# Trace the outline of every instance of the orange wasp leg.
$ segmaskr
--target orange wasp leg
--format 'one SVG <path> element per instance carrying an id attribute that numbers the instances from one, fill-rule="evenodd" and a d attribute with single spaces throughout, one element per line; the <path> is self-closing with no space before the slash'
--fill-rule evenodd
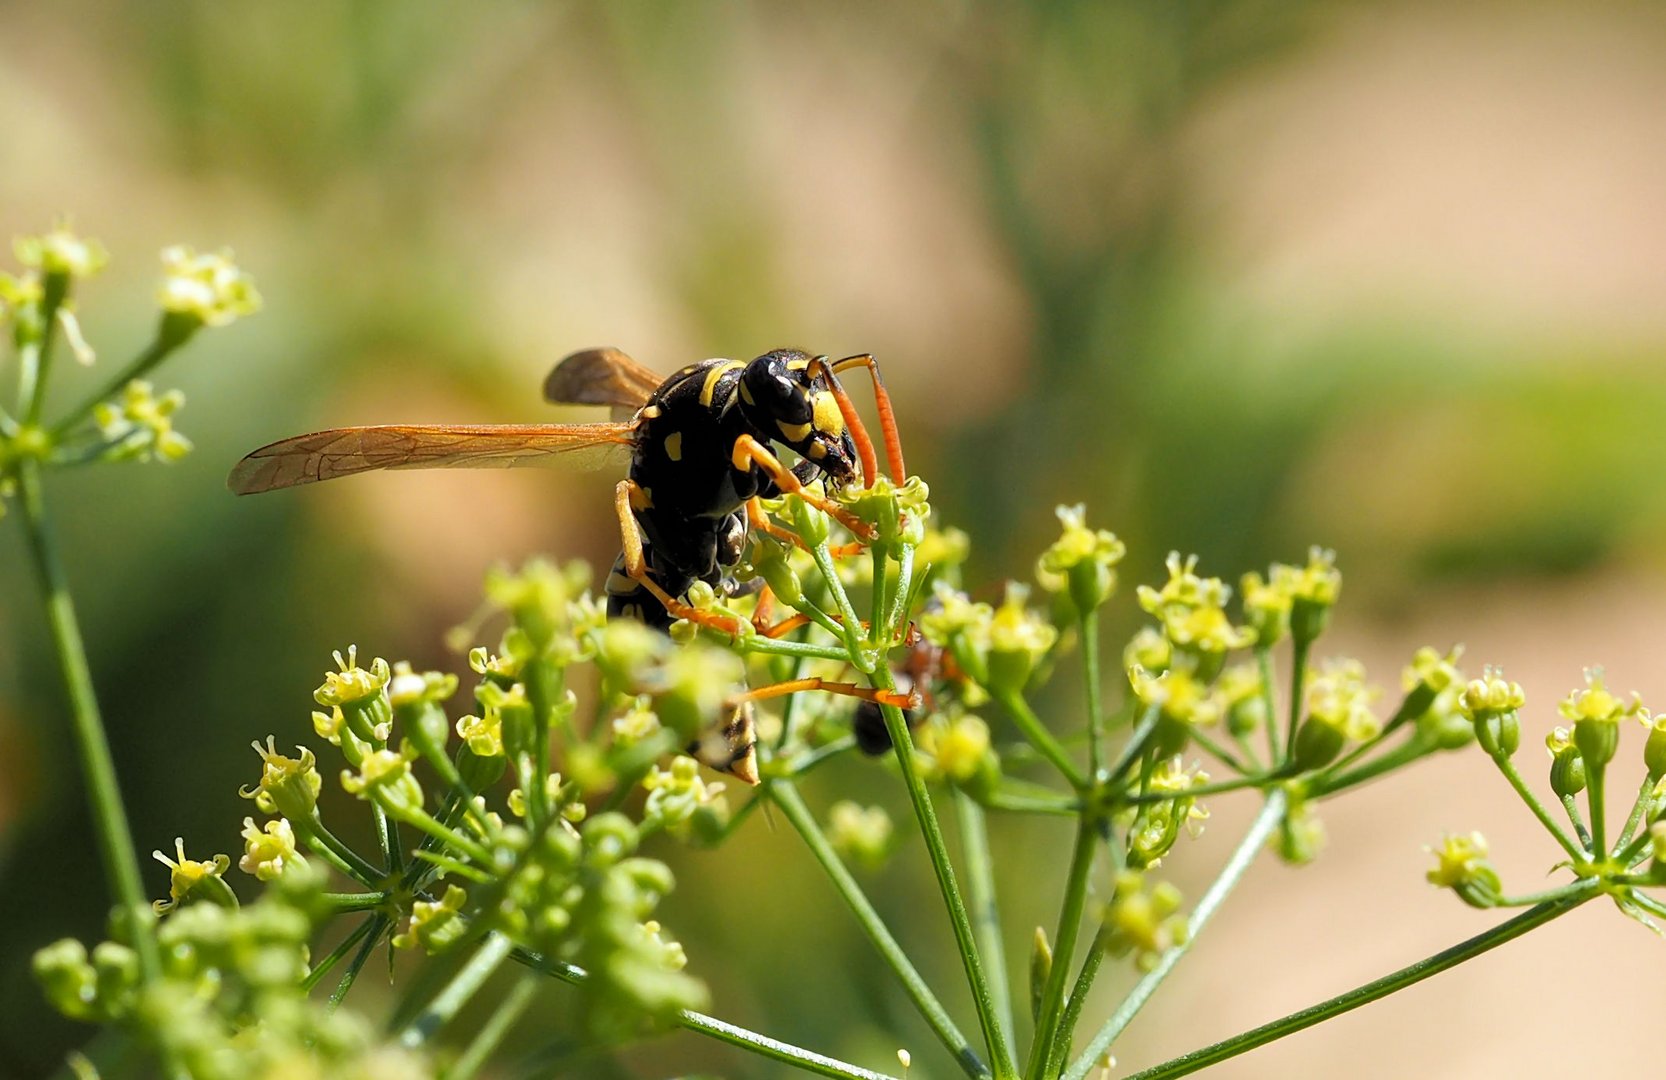
<path id="1" fill-rule="evenodd" d="M 734 636 L 744 632 L 736 619 L 698 609 L 672 596 L 648 575 L 640 527 L 633 511 L 633 496 L 642 499 L 641 488 L 634 481 L 627 479 L 619 482 L 615 490 L 615 506 L 619 521 L 626 576 L 640 585 L 658 600 L 673 618 L 681 619 Z"/>
<path id="2" fill-rule="evenodd" d="M 806 691 L 822 691 L 904 709 L 919 708 L 922 696 L 916 691 L 904 692 L 882 690 L 860 686 L 856 684 L 831 681 L 817 677 L 809 677 L 782 682 L 748 690 L 729 699 L 730 706 Z"/>
<path id="3" fill-rule="evenodd" d="M 756 465 L 771 477 L 781 492 L 795 494 L 837 520 L 858 537 L 871 538 L 874 532 L 871 527 L 849 511 L 821 495 L 807 489 L 794 473 L 782 464 L 777 456 L 750 435 L 744 433 L 735 440 L 730 462 L 738 471 Z"/>
<path id="4" fill-rule="evenodd" d="M 778 622 L 771 623 L 770 619 L 774 612 L 775 596 L 766 584 L 760 593 L 752 619 L 752 623 L 756 632 L 761 636 L 767 638 L 779 638 L 811 622 L 809 617 L 800 613 L 796 613 Z"/>
<path id="5" fill-rule="evenodd" d="M 889 467 L 893 481 L 899 485 L 905 482 L 907 475 L 903 457 L 899 432 L 892 403 L 884 384 L 875 358 L 870 354 L 862 354 L 841 359 L 830 365 L 834 372 L 861 365 L 867 369 L 873 382 L 876 402 Z M 847 425 L 851 422 L 847 413 Z M 842 411 L 845 404 L 841 401 Z"/>

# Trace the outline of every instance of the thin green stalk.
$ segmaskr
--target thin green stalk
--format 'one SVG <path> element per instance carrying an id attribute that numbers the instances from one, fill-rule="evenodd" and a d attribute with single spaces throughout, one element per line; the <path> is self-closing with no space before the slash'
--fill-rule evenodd
<path id="1" fill-rule="evenodd" d="M 1625 850 L 1649 805 L 1655 783 L 1654 779 L 1645 774 L 1625 826 L 1616 840 L 1612 854 L 1616 858 Z"/>
<path id="2" fill-rule="evenodd" d="M 847 662 L 850 658 L 849 651 L 835 646 L 781 639 L 773 639 L 755 635 L 746 640 L 746 648 L 748 652 Z"/>
<path id="3" fill-rule="evenodd" d="M 835 851 L 794 784 L 785 778 L 767 781 L 770 796 L 803 840 L 876 948 L 891 967 L 921 1015 L 970 1078 L 988 1077 L 990 1072 L 903 950 Z"/>
<path id="4" fill-rule="evenodd" d="M 504 934 L 494 931 L 487 933 L 478 949 L 431 1002 L 401 1031 L 398 1040 L 401 1045 L 413 1049 L 421 1046 L 441 1027 L 452 1019 L 463 1006 L 484 984 L 509 955 L 513 946 L 511 940 Z"/>
<path id="5" fill-rule="evenodd" d="M 991 992 L 997 1016 L 1008 1045 L 1014 1045 L 1014 1019 L 997 902 L 996 886 L 985 817 L 982 807 L 963 791 L 955 789 L 954 798 L 967 876 L 969 897 L 981 954 L 986 964 Z"/>
<path id="6" fill-rule="evenodd" d="M 101 403 L 119 394 L 133 379 L 137 378 L 155 366 L 184 341 L 165 341 L 160 334 L 133 360 L 97 392 L 83 401 L 63 417 L 52 429 L 53 436 L 61 436 L 90 414 Z"/>
<path id="7" fill-rule="evenodd" d="M 1588 854 L 1558 825 L 1548 810 L 1531 790 L 1511 759 L 1507 755 L 1499 754 L 1492 758 L 1506 779 L 1539 821 L 1573 859 L 1581 862 Z"/>
<path id="8" fill-rule="evenodd" d="M 1288 727 L 1286 733 L 1286 744 L 1282 760 L 1289 760 L 1293 758 L 1303 699 L 1303 683 L 1311 642 L 1300 639 L 1293 639 L 1291 680 L 1288 707 Z"/>
<path id="9" fill-rule="evenodd" d="M 996 697 L 1013 719 L 1026 739 L 1055 766 L 1074 788 L 1081 790 L 1087 786 L 1087 779 L 1071 759 L 1068 753 L 1037 716 L 1019 692 L 1001 691 Z"/>
<path id="10" fill-rule="evenodd" d="M 41 326 L 39 339 L 25 344 L 19 350 L 21 367 L 19 402 L 25 424 L 33 426 L 38 423 L 43 409 L 51 362 L 58 310 L 67 297 L 70 281 L 69 274 L 49 273 L 43 277 L 43 291 L 40 309 Z"/>
<path id="11" fill-rule="evenodd" d="M 959 952 L 982 1030 L 998 1080 L 1002 1080 L 1016 1073 L 1016 1066 L 1000 1025 L 970 921 L 930 796 L 918 771 L 908 725 L 900 709 L 892 705 L 882 705 L 882 711 L 893 745 L 893 750 L 910 797 L 950 919 Z M 894 680 L 889 667 L 881 665 L 871 679 L 876 688 L 895 690 Z"/>
<path id="12" fill-rule="evenodd" d="M 1255 650 L 1262 683 L 1262 688 L 1266 714 L 1266 728 L 1269 762 L 1276 763 L 1281 761 L 1277 706 L 1274 688 L 1274 675 L 1270 646 L 1257 643 Z"/>
<path id="13" fill-rule="evenodd" d="M 347 970 L 328 999 L 327 1008 L 332 1011 L 339 1006 L 356 981 L 370 955 L 391 923 L 387 916 L 379 914 L 371 920 L 370 929 L 354 955 Z"/>
<path id="14" fill-rule="evenodd" d="M 1244 775 L 1250 771 L 1240 759 L 1198 728 L 1194 726 L 1190 734 L 1193 741 L 1218 760 L 1234 771 Z"/>
<path id="15" fill-rule="evenodd" d="M 1065 1010 L 1050 1051 L 1045 1076 L 1055 1076 L 1068 1057 L 1078 1023 L 1087 998 L 1105 957 L 1110 934 L 1109 928 L 1102 925 L 1091 942 L 1075 983 L 1068 997 Z"/>
<path id="16" fill-rule="evenodd" d="M 1098 614 L 1096 610 L 1081 613 L 1079 621 L 1082 643 L 1083 665 L 1087 699 L 1089 777 L 1098 782 L 1105 730 L 1105 721 L 1101 691 L 1099 662 Z"/>
<path id="17" fill-rule="evenodd" d="M 1305 1009 L 1130 1076 L 1126 1080 L 1164 1080 L 1187 1075 L 1395 993 L 1504 944 L 1576 908 L 1597 894 L 1596 883 L 1581 881 L 1568 886 L 1560 899 L 1541 903 L 1494 928 L 1379 979 Z M 1086 1067 L 1079 1073 L 1072 1071 L 1070 1080 L 1079 1080 L 1086 1075 Z"/>
<path id="18" fill-rule="evenodd" d="M 425 811 L 418 810 L 403 816 L 403 820 L 483 865 L 489 865 L 492 860 L 490 850 L 453 828 L 447 827 Z"/>
<path id="19" fill-rule="evenodd" d="M 386 873 L 373 866 L 349 846 L 332 833 L 315 811 L 312 820 L 293 823 L 309 843 L 308 847 L 318 851 L 339 870 L 371 889 L 377 889 L 386 879 Z"/>
<path id="20" fill-rule="evenodd" d="M 1666 918 L 1666 905 L 1642 892 L 1634 891 L 1627 896 L 1629 901 L 1646 911 L 1659 917 Z"/>
<path id="21" fill-rule="evenodd" d="M 841 1080 L 896 1080 L 896 1078 L 866 1069 L 777 1040 L 699 1012 L 684 1009 L 676 1015 L 675 1023 L 684 1029 L 811 1073 Z M 582 986 L 590 976 L 582 968 L 546 958 L 523 949 L 516 949 L 513 954 L 514 961 L 573 985 Z"/>
<path id="22" fill-rule="evenodd" d="M 1377 758 L 1360 766 L 1348 773 L 1323 778 L 1312 786 L 1313 796 L 1330 795 L 1348 788 L 1357 786 L 1409 763 L 1432 752 L 1433 747 L 1429 744 L 1414 740 L 1387 751 Z"/>
<path id="23" fill-rule="evenodd" d="M 452 1066 L 442 1074 L 444 1080 L 470 1080 L 497 1048 L 509 1031 L 531 1005 L 541 984 L 541 980 L 534 972 L 523 973 Z"/>
<path id="24" fill-rule="evenodd" d="M 1599 857 L 1607 850 L 1606 833 L 1606 798 L 1605 767 L 1599 766 L 1587 769 L 1588 776 L 1587 795 L 1591 818 L 1590 827 L 1591 832 L 1590 849 L 1593 855 Z"/>
<path id="25" fill-rule="evenodd" d="M 311 991 L 331 969 L 345 957 L 372 929 L 379 922 L 378 918 L 373 917 L 366 919 L 343 939 L 334 949 L 317 963 L 313 965 L 302 982 L 302 989 Z"/>
<path id="26" fill-rule="evenodd" d="M 25 460 L 16 467 L 27 545 L 43 600 L 70 707 L 72 726 L 97 834 L 104 872 L 129 929 L 143 977 L 148 981 L 160 974 L 160 959 L 152 928 L 155 919 L 143 888 L 139 864 L 101 716 L 67 578 L 57 554 L 43 496 L 39 463 Z"/>
<path id="27" fill-rule="evenodd" d="M 1161 717 L 1160 706 L 1154 705 L 1147 709 L 1120 750 L 1117 758 L 1107 770 L 1108 779 L 1113 781 L 1119 778 L 1138 757 L 1142 753 Z"/>
<path id="28" fill-rule="evenodd" d="M 369 893 L 323 893 L 320 902 L 337 914 L 373 910 L 386 904 L 391 895 L 386 892 L 373 892 Z"/>
<path id="29" fill-rule="evenodd" d="M 1573 793 L 1563 797 L 1561 801 L 1565 811 L 1574 827 L 1577 836 L 1586 849 L 1593 850 L 1591 833 L 1587 828 L 1578 807 L 1576 799 Z"/>
<path id="30" fill-rule="evenodd" d="M 842 624 L 840 636 L 847 646 L 846 654 L 840 658 L 850 663 L 864 674 L 872 674 L 876 665 L 874 659 L 868 656 L 860 638 L 861 622 L 838 576 L 827 542 L 824 540 L 813 547 L 811 553 L 834 598 Z"/>
<path id="31" fill-rule="evenodd" d="M 1074 799 L 1044 796 L 1001 789 L 977 797 L 981 804 L 988 809 L 1010 812 L 1048 815 L 1075 818 L 1080 810 L 1080 802 Z"/>
<path id="32" fill-rule="evenodd" d="M 806 775 L 821 764 L 855 748 L 856 742 L 854 735 L 846 735 L 837 738 L 821 746 L 786 760 L 781 763 L 785 768 L 785 774 L 794 778 Z M 800 695 L 788 696 L 789 703 Z"/>
<path id="33" fill-rule="evenodd" d="M 1078 827 L 1053 947 L 1054 957 L 1042 998 L 1042 1004 L 1024 1074 L 1030 1080 L 1042 1080 L 1064 1009 L 1066 988 L 1081 926 L 1097 839 L 1093 819 L 1084 814 Z"/>
<path id="34" fill-rule="evenodd" d="M 1101 1027 L 1082 1054 L 1075 1059 L 1065 1074 L 1065 1080 L 1083 1080 L 1143 1007 L 1157 988 L 1191 949 L 1220 905 L 1236 886 L 1262 849 L 1286 812 L 1287 792 L 1279 789 L 1270 793 L 1263 807 L 1215 880 L 1200 899 L 1188 923 L 1188 934 L 1185 942 L 1162 955 L 1156 966 L 1139 981 L 1109 1020 Z"/>
<path id="35" fill-rule="evenodd" d="M 1138 805 L 1170 801 L 1178 797 L 1192 798 L 1235 791 L 1263 785 L 1279 780 L 1281 775 L 1274 773 L 1261 773 L 1237 777 L 1233 779 L 1199 786 L 1187 789 L 1183 793 L 1172 792 L 1130 793 L 1118 796 L 1114 803 L 1119 806 Z"/>

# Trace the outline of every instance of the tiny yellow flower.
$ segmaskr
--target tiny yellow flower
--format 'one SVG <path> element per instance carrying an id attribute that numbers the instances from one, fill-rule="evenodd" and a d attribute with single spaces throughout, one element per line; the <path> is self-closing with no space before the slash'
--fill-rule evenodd
<path id="1" fill-rule="evenodd" d="M 1125 544 L 1112 533 L 1104 530 L 1092 530 L 1087 527 L 1085 504 L 1058 506 L 1055 512 L 1062 526 L 1061 536 L 1037 559 L 1036 576 L 1043 588 L 1054 593 L 1067 593 L 1079 612 L 1091 611 L 1105 602 L 1114 590 L 1116 581 L 1115 568 L 1126 554 Z"/>
<path id="2" fill-rule="evenodd" d="M 894 834 L 894 826 L 887 812 L 880 806 L 863 807 L 854 801 L 843 800 L 830 807 L 827 835 L 835 850 L 847 858 L 871 869 L 882 865 L 891 851 Z"/>
<path id="3" fill-rule="evenodd" d="M 341 782 L 344 790 L 363 799 L 374 799 L 389 811 L 420 812 L 423 805 L 423 794 L 419 783 L 410 768 L 411 759 L 400 753 L 387 749 L 378 749 L 366 754 L 357 772 L 350 769 L 342 771 Z"/>
<path id="4" fill-rule="evenodd" d="M 169 899 L 154 901 L 153 906 L 158 914 L 165 913 L 177 906 L 190 896 L 200 891 L 206 894 L 224 889 L 229 896 L 229 890 L 221 877 L 230 864 L 229 856 L 220 854 L 207 861 L 192 860 L 186 856 L 182 838 L 176 838 L 175 858 L 171 859 L 159 850 L 153 851 L 153 858 L 170 869 L 170 882 Z M 219 901 L 219 896 L 210 897 Z"/>
<path id="5" fill-rule="evenodd" d="M 977 715 L 963 714 L 949 719 L 940 728 L 935 725 L 928 729 L 930 743 L 929 748 L 941 773 L 954 782 L 964 784 L 982 772 L 994 759 L 989 726 Z"/>
<path id="6" fill-rule="evenodd" d="M 1112 900 L 1102 908 L 1101 917 L 1107 930 L 1105 946 L 1114 957 L 1133 954 L 1137 968 L 1148 972 L 1164 954 L 1187 940 L 1190 931 L 1186 918 L 1178 912 L 1182 894 L 1170 883 L 1161 881 L 1147 890 L 1144 876 L 1135 870 L 1118 873 Z"/>
<path id="7" fill-rule="evenodd" d="M 1426 873 L 1426 879 L 1436 887 L 1451 888 L 1466 904 L 1482 908 L 1492 906 L 1500 899 L 1500 879 L 1487 858 L 1488 846 L 1482 833 L 1473 832 L 1467 836 L 1447 835 L 1440 847 L 1426 849 L 1436 857 L 1436 866 Z"/>
<path id="8" fill-rule="evenodd" d="M 275 880 L 288 865 L 306 865 L 306 859 L 297 851 L 295 834 L 288 820 L 281 817 L 266 821 L 263 831 L 250 817 L 245 817 L 242 835 L 245 840 L 245 853 L 239 862 L 239 868 L 263 881 Z"/>
<path id="9" fill-rule="evenodd" d="M 262 777 L 254 788 L 242 788 L 239 793 L 242 797 L 252 799 L 261 811 L 268 814 L 279 814 L 295 820 L 307 820 L 312 817 L 322 785 L 321 777 L 316 768 L 316 759 L 309 749 L 299 746 L 300 758 L 290 758 L 275 752 L 275 737 L 269 736 L 264 746 L 257 741 L 251 744 L 263 761 Z"/>
<path id="10" fill-rule="evenodd" d="M 420 947 L 430 953 L 439 952 L 462 937 L 467 929 L 467 922 L 460 914 L 467 901 L 466 891 L 455 885 L 448 885 L 445 892 L 438 901 L 414 901 L 406 931 L 391 938 L 395 948 L 406 949 Z"/>
<path id="11" fill-rule="evenodd" d="M 358 666 L 356 645 L 350 645 L 345 658 L 338 649 L 332 653 L 339 670 L 325 672 L 324 682 L 314 691 L 314 698 L 319 704 L 327 706 L 341 706 L 351 704 L 380 695 L 390 681 L 391 670 L 385 659 L 375 658 L 368 669 Z M 387 738 L 385 732 L 378 737 Z"/>
<path id="12" fill-rule="evenodd" d="M 164 280 L 158 294 L 158 301 L 165 313 L 209 327 L 223 326 L 260 309 L 261 301 L 251 278 L 234 264 L 229 250 L 199 254 L 188 246 L 176 245 L 164 249 L 160 255 L 164 270 Z"/>
<path id="13" fill-rule="evenodd" d="M 67 224 L 60 224 L 43 235 L 17 238 L 14 242 L 14 254 L 24 265 L 48 275 L 63 275 L 74 278 L 87 278 L 103 268 L 108 262 L 107 250 L 96 240 L 79 237 L 68 228 Z"/>

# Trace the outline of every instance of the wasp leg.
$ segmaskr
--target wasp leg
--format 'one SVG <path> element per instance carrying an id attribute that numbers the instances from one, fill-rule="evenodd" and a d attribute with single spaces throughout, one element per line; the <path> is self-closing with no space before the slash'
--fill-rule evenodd
<path id="1" fill-rule="evenodd" d="M 884 705 L 892 705 L 902 709 L 918 709 L 922 701 L 920 693 L 912 689 L 908 692 L 890 691 L 865 687 L 852 683 L 835 682 L 817 677 L 806 677 L 748 690 L 729 699 L 730 706 L 806 691 L 818 690 Z"/>
<path id="2" fill-rule="evenodd" d="M 873 444 L 859 415 L 830 363 L 823 356 L 811 359 L 808 373 L 814 378 L 825 378 L 843 419 L 846 430 L 855 445 L 860 460 L 864 487 L 872 487 L 878 474 L 878 466 Z"/>
<path id="3" fill-rule="evenodd" d="M 766 584 L 762 589 L 752 619 L 753 626 L 758 635 L 768 638 L 779 638 L 809 623 L 809 617 L 800 613 L 796 613 L 778 622 L 770 622 L 775 606 L 775 596 Z"/>
<path id="4" fill-rule="evenodd" d="M 742 633 L 736 619 L 700 610 L 672 596 L 649 575 L 640 527 L 632 509 L 633 496 L 640 500 L 640 487 L 634 481 L 627 479 L 619 482 L 615 490 L 616 511 L 619 521 L 625 574 L 657 599 L 673 619 L 681 619 L 732 635 Z"/>
<path id="5" fill-rule="evenodd" d="M 873 383 L 882 436 L 884 441 L 888 463 L 893 481 L 900 485 L 906 480 L 907 475 L 903 459 L 900 437 L 891 401 L 882 379 L 877 362 L 871 354 L 862 354 L 844 358 L 832 363 L 831 368 L 835 372 L 858 366 L 866 367 Z M 847 425 L 851 422 L 847 414 Z M 853 439 L 857 437 L 853 430 Z"/>
<path id="6" fill-rule="evenodd" d="M 738 471 L 757 465 L 769 476 L 784 493 L 797 494 L 807 502 L 833 517 L 860 538 L 872 539 L 873 529 L 849 511 L 805 487 L 791 470 L 784 466 L 776 455 L 749 434 L 742 434 L 735 441 L 731 456 L 731 463 Z"/>

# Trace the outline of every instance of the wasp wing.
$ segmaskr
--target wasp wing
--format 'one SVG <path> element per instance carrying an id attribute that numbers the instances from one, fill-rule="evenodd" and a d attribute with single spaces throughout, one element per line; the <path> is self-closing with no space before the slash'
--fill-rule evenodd
<path id="1" fill-rule="evenodd" d="M 570 425 L 394 425 L 339 428 L 288 438 L 253 451 L 235 466 L 228 479 L 230 490 L 239 495 L 280 489 L 373 470 L 392 469 L 513 467 L 552 464 L 584 470 L 628 463 L 635 443 L 635 422 Z"/>
<path id="2" fill-rule="evenodd" d="M 544 399 L 555 404 L 606 405 L 632 412 L 641 407 L 664 381 L 661 377 L 617 349 L 605 347 L 577 352 L 563 359 L 551 372 L 544 385 Z"/>

